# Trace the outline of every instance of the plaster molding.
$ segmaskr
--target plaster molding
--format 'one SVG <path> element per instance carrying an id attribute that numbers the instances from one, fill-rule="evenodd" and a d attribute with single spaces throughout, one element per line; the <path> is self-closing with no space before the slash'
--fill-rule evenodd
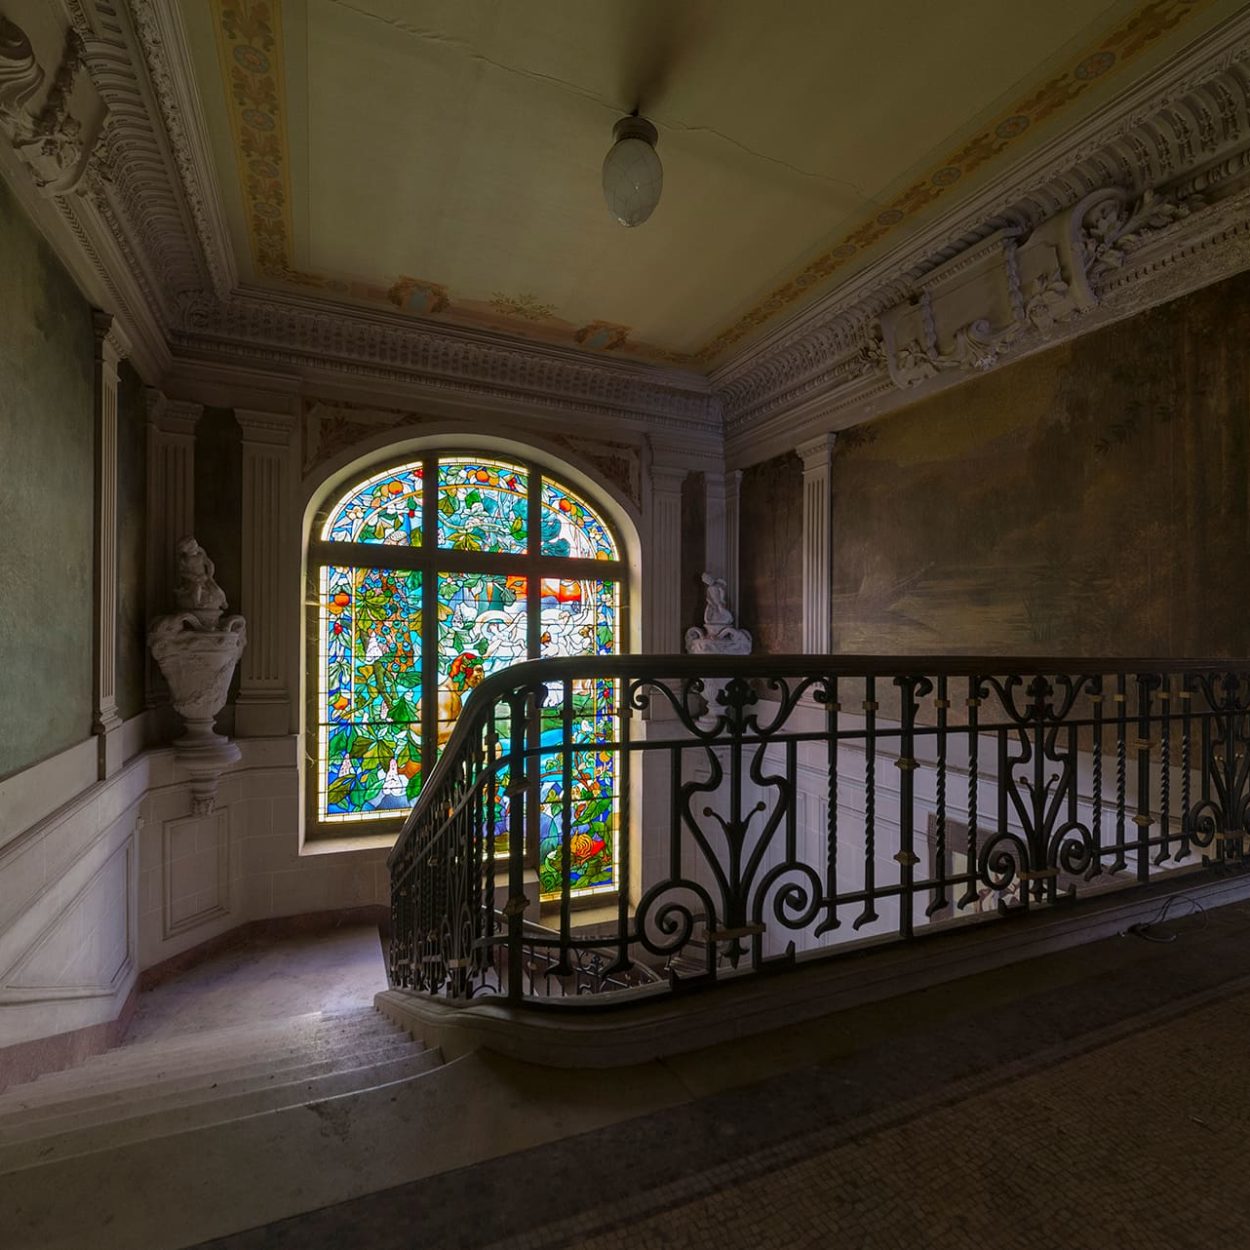
<path id="1" fill-rule="evenodd" d="M 235 408 L 234 415 L 241 428 L 245 443 L 285 446 L 290 443 L 298 423 L 298 418 L 292 414 L 277 412 Z"/>
<path id="2" fill-rule="evenodd" d="M 131 349 L 130 341 L 115 318 L 110 314 L 94 308 L 92 312 L 98 358 L 115 371 L 118 364 L 130 355 Z"/>
<path id="3" fill-rule="evenodd" d="M 229 235 L 221 194 L 214 175 L 204 112 L 192 72 L 183 23 L 177 9 L 159 0 L 130 0 L 130 9 L 179 174 L 181 185 L 216 296 L 223 299 L 238 285 L 238 270 Z"/>
<path id="4" fill-rule="evenodd" d="M 194 436 L 196 425 L 204 412 L 204 405 L 193 401 L 170 399 L 157 389 L 149 387 L 145 389 L 148 422 L 164 434 Z"/>
<path id="5" fill-rule="evenodd" d="M 1229 242 L 1233 225 L 1223 203 L 1236 200 L 1250 175 L 1250 13 L 1228 23 L 1061 142 L 1056 141 L 1025 172 L 1017 165 L 957 214 L 947 214 L 905 249 L 896 249 L 820 304 L 711 376 L 724 404 L 727 435 L 735 460 L 759 457 L 805 428 L 841 427 L 896 407 L 950 383 L 949 374 L 967 376 L 1096 328 L 1104 300 L 1114 303 L 1114 315 L 1128 315 L 1245 268 L 1244 249 Z"/>
<path id="6" fill-rule="evenodd" d="M 501 334 L 411 321 L 399 314 L 335 305 L 319 300 L 244 290 L 222 301 L 203 294 L 187 306 L 183 324 L 171 332 L 171 343 L 179 354 L 228 356 L 288 371 L 349 373 L 377 379 L 417 382 L 432 389 L 506 401 L 529 398 L 565 412 L 640 417 L 649 425 L 680 430 L 719 430 L 719 403 L 702 376 L 627 362 L 586 360 L 570 350 L 517 342 Z"/>
<path id="7" fill-rule="evenodd" d="M 1120 93 L 1085 122 L 1041 147 L 802 313 L 792 317 L 710 375 L 608 358 L 303 295 L 240 286 L 177 0 L 60 0 L 71 24 L 59 62 L 45 65 L 11 22 L 0 32 L 0 166 L 92 301 L 112 312 L 133 344 L 134 359 L 148 381 L 204 367 L 301 389 L 314 382 L 378 391 L 387 388 L 437 403 L 578 420 L 589 417 L 664 435 L 701 452 L 725 435 L 735 462 L 758 457 L 762 449 L 881 413 L 979 372 L 1145 308 L 1246 266 L 1244 231 L 1224 208 L 1250 180 L 1250 10 L 1238 13 Z M 1100 219 L 1078 207 L 1096 193 Z"/>

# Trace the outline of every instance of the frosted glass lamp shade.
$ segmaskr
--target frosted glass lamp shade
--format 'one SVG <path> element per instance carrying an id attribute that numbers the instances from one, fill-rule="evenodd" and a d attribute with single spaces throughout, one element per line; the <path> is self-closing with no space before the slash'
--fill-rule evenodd
<path id="1" fill-rule="evenodd" d="M 602 183 L 605 200 L 614 217 L 626 227 L 638 226 L 649 218 L 659 201 L 663 183 L 663 168 L 654 147 L 658 134 L 654 126 L 643 118 L 627 117 L 617 122 L 613 132 L 617 141 L 605 157 L 602 173 Z"/>

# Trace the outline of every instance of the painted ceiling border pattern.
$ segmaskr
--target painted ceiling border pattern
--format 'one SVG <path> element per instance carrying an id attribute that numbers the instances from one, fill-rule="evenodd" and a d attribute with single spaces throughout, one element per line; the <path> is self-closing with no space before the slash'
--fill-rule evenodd
<path id="1" fill-rule="evenodd" d="M 1179 297 L 1199 287 L 1250 268 L 1250 13 L 1249 9 L 1232 21 L 1215 46 L 1195 50 L 1162 87 L 1065 154 L 1065 160 L 1018 190 L 1014 200 L 984 204 L 962 221 L 945 223 L 943 237 L 961 240 L 879 274 L 823 317 L 779 339 L 773 348 L 715 384 L 724 406 L 728 455 L 734 460 L 792 446 L 794 439 L 854 425 L 996 366 Z M 974 290 L 984 315 L 970 317 Z M 957 285 L 958 301 L 945 297 Z"/>
<path id="2" fill-rule="evenodd" d="M 281 0 L 210 0 L 249 245 L 258 276 L 271 281 L 396 308 L 407 315 L 428 318 L 455 308 L 448 286 L 402 274 L 386 285 L 355 278 L 341 278 L 297 268 L 293 262 L 293 226 Z M 541 325 L 557 340 L 589 353 L 623 351 L 642 359 L 678 366 L 689 364 L 692 356 L 630 341 L 631 327 L 596 319 L 582 326 L 559 318 L 555 307 L 529 291 L 513 295 L 494 290 L 484 301 L 462 301 L 460 311 L 471 316 L 475 307 L 489 308 L 499 320 L 523 335 L 526 328 Z"/>
<path id="3" fill-rule="evenodd" d="M 723 428 L 733 457 L 876 416 L 1001 358 L 962 329 L 960 352 L 934 351 L 932 376 L 899 380 L 898 360 L 879 336 L 882 314 L 941 286 L 933 272 L 982 264 L 991 252 L 1009 260 L 1052 217 L 1072 222 L 1093 307 L 1072 311 L 1061 301 L 1049 341 L 1034 323 L 1010 347 L 1009 359 L 1138 311 L 1250 266 L 1250 8 L 1210 30 L 1161 70 L 1132 86 L 1026 168 L 1000 178 L 967 206 L 928 226 L 907 252 L 854 279 L 847 294 L 712 379 L 559 349 L 299 296 L 268 296 L 236 288 L 223 298 L 204 274 L 204 254 L 226 245 L 212 234 L 216 215 L 187 208 L 216 200 L 213 167 L 201 127 L 164 128 L 161 118 L 178 105 L 170 86 L 193 81 L 177 0 L 64 0 L 82 49 L 43 66 L 19 44 L 0 48 L 0 161 L 28 210 L 94 302 L 118 315 L 146 379 L 159 384 L 172 367 L 240 368 L 287 379 L 338 373 L 364 388 L 424 387 L 428 394 L 497 401 L 517 413 L 601 414 L 703 443 Z M 106 110 L 102 128 L 83 123 L 81 94 L 39 92 L 37 83 L 86 71 Z M 1074 219 L 1072 210 L 1093 194 L 1097 212 Z M 1013 225 L 1011 239 L 989 239 L 1005 219 Z"/>
<path id="4" fill-rule="evenodd" d="M 285 114 L 281 0 L 213 0 L 213 12 L 250 246 L 259 275 L 267 279 L 370 302 L 406 307 L 417 296 L 416 316 L 445 312 L 451 302 L 446 286 L 403 276 L 387 286 L 299 270 L 292 263 L 291 185 Z M 1147 0 L 1106 35 L 1086 47 L 1075 63 L 1017 101 L 989 126 L 933 166 L 927 175 L 909 186 L 696 352 L 680 354 L 651 346 L 628 345 L 646 357 L 678 365 L 708 367 L 751 332 L 818 287 L 857 256 L 887 239 L 900 227 L 1048 119 L 1068 107 L 1097 81 L 1126 65 L 1193 14 L 1208 6 L 1211 0 Z M 596 321 L 587 327 L 568 326 L 570 341 L 592 350 L 611 351 L 627 346 L 629 328 Z M 555 311 L 532 296 L 511 298 L 496 291 L 488 302 L 503 318 L 532 323 L 552 317 Z"/>
<path id="5" fill-rule="evenodd" d="M 990 160 L 996 159 L 1025 134 L 1072 103 L 1098 80 L 1127 64 L 1193 14 L 1208 6 L 1211 0 L 1149 0 L 1101 40 L 1087 47 L 1075 64 L 1016 102 L 990 126 L 933 166 L 927 175 L 900 192 L 884 207 L 854 229 L 691 356 L 694 363 L 709 364 L 717 360 L 724 352 L 845 266 L 851 259 L 886 239 L 890 234 Z"/>

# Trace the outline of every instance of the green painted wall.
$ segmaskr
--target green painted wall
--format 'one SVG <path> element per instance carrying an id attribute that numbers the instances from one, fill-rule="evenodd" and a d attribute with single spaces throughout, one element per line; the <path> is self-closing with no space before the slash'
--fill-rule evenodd
<path id="1" fill-rule="evenodd" d="M 123 361 L 119 370 L 118 407 L 118 536 L 117 703 L 120 717 L 126 719 L 142 712 L 145 704 L 146 620 L 146 408 L 141 379 L 128 363 Z"/>
<path id="2" fill-rule="evenodd" d="M 1250 275 L 1242 275 L 986 376 L 841 435 L 834 456 L 834 651 L 855 653 L 956 653 L 1203 657 L 1250 655 L 1244 574 L 1250 550 Z M 744 535 L 769 518 L 743 506 Z"/>
<path id="3" fill-rule="evenodd" d="M 0 657 L 6 713 L 0 720 L 0 776 L 7 776 L 90 735 L 92 701 L 94 450 L 92 373 L 94 338 L 89 306 L 0 179 L 0 534 Z"/>

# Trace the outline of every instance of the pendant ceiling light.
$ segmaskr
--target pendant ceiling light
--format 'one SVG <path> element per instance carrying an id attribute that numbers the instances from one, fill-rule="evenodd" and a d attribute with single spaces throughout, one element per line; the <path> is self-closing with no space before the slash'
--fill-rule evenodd
<path id="1" fill-rule="evenodd" d="M 616 141 L 603 161 L 602 182 L 605 200 L 614 217 L 627 228 L 639 225 L 649 218 L 659 201 L 663 182 L 663 168 L 655 150 L 658 134 L 656 128 L 644 118 L 636 116 L 621 118 L 615 125 L 613 132 Z"/>

